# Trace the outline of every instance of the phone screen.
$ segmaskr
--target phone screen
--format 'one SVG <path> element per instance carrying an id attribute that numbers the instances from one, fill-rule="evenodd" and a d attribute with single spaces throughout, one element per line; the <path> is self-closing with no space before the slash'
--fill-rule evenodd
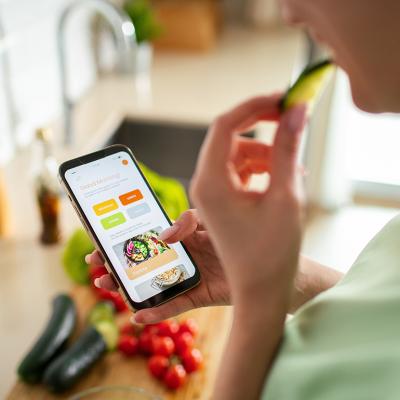
<path id="1" fill-rule="evenodd" d="M 142 176 L 130 154 L 125 151 L 120 151 L 66 170 L 64 176 L 78 203 L 81 208 L 131 299 L 138 304 L 192 277 L 196 271 L 195 267 L 184 247 L 179 243 L 167 244 L 159 239 L 160 232 L 171 225 Z"/>

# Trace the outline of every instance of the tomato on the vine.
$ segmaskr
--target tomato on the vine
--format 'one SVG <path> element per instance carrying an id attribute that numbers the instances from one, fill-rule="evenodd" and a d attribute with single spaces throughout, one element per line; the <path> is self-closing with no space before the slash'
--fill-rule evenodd
<path id="1" fill-rule="evenodd" d="M 173 354 L 175 350 L 175 346 L 174 342 L 170 337 L 166 336 L 154 336 L 152 342 L 152 350 L 153 354 L 165 356 L 167 357 Z"/>
<path id="2" fill-rule="evenodd" d="M 149 358 L 148 363 L 148 368 L 151 374 L 158 379 L 162 379 L 165 375 L 169 367 L 169 360 L 167 357 L 159 355 L 154 355 Z"/>
<path id="3" fill-rule="evenodd" d="M 103 300 L 108 300 L 112 302 L 117 312 L 122 312 L 127 310 L 128 308 L 120 293 L 112 291 L 107 290 L 103 288 L 95 288 L 98 297 Z"/>
<path id="4" fill-rule="evenodd" d="M 118 348 L 121 352 L 127 356 L 132 356 L 138 353 L 139 345 L 138 339 L 134 336 L 124 334 L 126 335 L 121 335 L 118 342 Z"/>
<path id="5" fill-rule="evenodd" d="M 176 320 L 171 319 L 170 320 L 166 320 L 162 321 L 157 324 L 158 329 L 158 333 L 160 336 L 164 336 L 173 337 L 178 333 L 179 329 L 179 325 Z"/>
<path id="6" fill-rule="evenodd" d="M 179 328 L 179 333 L 188 332 L 194 337 L 196 337 L 198 333 L 199 329 L 197 322 L 192 318 L 188 318 L 180 323 Z"/>
<path id="7" fill-rule="evenodd" d="M 164 377 L 164 382 L 169 389 L 173 389 L 173 390 L 177 389 L 185 384 L 187 376 L 187 374 L 184 368 L 181 364 L 177 364 L 170 366 L 166 373 Z"/>
<path id="8" fill-rule="evenodd" d="M 91 266 L 89 269 L 90 282 L 94 287 L 94 283 L 95 279 L 99 278 L 108 273 L 107 269 L 103 266 L 99 265 L 97 266 Z"/>
<path id="9" fill-rule="evenodd" d="M 191 349 L 193 348 L 194 344 L 194 339 L 192 335 L 188 332 L 184 332 L 182 333 L 178 333 L 174 338 L 175 346 L 175 350 L 178 355 L 179 355 L 183 354 L 186 350 Z"/>
<path id="10" fill-rule="evenodd" d="M 120 331 L 121 335 L 126 335 L 135 336 L 136 332 L 135 326 L 131 323 L 129 322 L 127 323 L 121 327 Z"/>
<path id="11" fill-rule="evenodd" d="M 202 354 L 199 349 L 194 348 L 193 349 L 189 349 L 184 352 L 181 356 L 182 362 L 185 369 L 188 373 L 191 373 L 196 371 L 201 367 L 203 362 L 203 358 Z"/>
<path id="12" fill-rule="evenodd" d="M 143 333 L 149 334 L 156 335 L 159 333 L 158 325 L 156 324 L 147 324 L 149 325 L 145 325 L 142 332 Z"/>
<path id="13" fill-rule="evenodd" d="M 143 332 L 139 337 L 139 349 L 143 354 L 147 354 L 147 355 L 152 353 L 152 345 L 153 335 L 149 334 L 150 333 Z"/>

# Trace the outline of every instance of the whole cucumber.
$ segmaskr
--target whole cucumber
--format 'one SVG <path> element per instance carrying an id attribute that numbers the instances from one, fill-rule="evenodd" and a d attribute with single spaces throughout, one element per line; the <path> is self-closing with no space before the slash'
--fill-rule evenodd
<path id="1" fill-rule="evenodd" d="M 54 392 L 61 392 L 70 388 L 93 367 L 96 362 L 107 352 L 107 345 L 101 334 L 93 327 L 89 326 L 72 346 L 55 359 L 46 369 L 43 377 L 43 381 L 48 388 Z"/>
<path id="2" fill-rule="evenodd" d="M 40 381 L 47 365 L 63 350 L 75 327 L 77 319 L 77 313 L 75 305 L 71 297 L 65 294 L 60 294 L 54 298 L 51 316 L 44 330 L 32 348 L 24 358 L 20 364 L 17 371 L 20 378 L 27 383 L 35 383 Z"/>

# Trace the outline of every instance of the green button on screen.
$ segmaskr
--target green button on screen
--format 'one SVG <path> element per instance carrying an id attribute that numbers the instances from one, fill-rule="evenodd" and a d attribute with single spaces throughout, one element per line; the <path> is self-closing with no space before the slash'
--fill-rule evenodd
<path id="1" fill-rule="evenodd" d="M 103 219 L 100 221 L 103 227 L 103 228 L 107 230 L 117 226 L 127 221 L 124 215 L 120 212 Z"/>

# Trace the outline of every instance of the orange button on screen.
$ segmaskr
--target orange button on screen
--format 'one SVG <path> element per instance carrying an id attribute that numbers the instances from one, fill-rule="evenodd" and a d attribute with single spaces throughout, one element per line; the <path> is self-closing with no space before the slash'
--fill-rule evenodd
<path id="1" fill-rule="evenodd" d="M 119 198 L 121 202 L 123 205 L 127 205 L 131 203 L 135 202 L 141 199 L 143 199 L 143 196 L 139 189 L 137 189 L 119 196 Z"/>

